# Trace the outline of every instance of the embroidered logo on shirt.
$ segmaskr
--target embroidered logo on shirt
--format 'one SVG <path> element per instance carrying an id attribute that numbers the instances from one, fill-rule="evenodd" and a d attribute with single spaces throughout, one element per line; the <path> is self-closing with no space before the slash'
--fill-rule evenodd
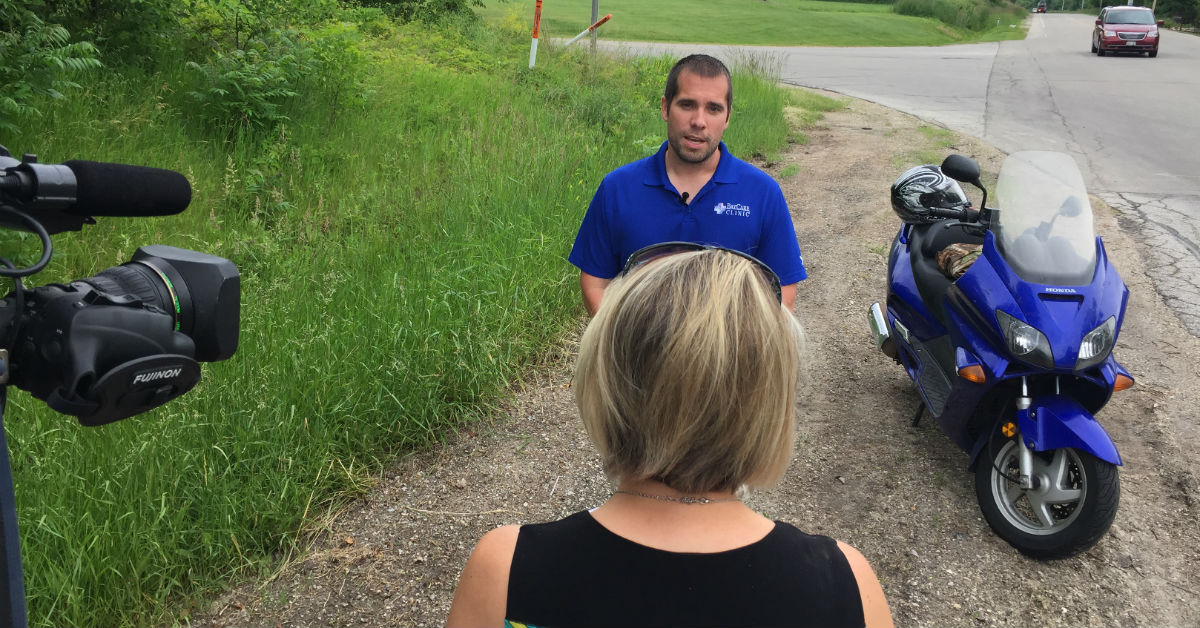
<path id="1" fill-rule="evenodd" d="M 719 215 L 728 215 L 742 217 L 750 217 L 750 210 L 749 206 L 739 204 L 727 203 L 721 203 L 715 204 L 714 212 Z"/>

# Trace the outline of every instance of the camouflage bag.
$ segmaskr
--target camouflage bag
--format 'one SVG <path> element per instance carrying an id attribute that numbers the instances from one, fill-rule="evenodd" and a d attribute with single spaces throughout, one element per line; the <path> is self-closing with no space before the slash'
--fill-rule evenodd
<path id="1" fill-rule="evenodd" d="M 955 280 L 963 275 L 980 255 L 982 250 L 982 244 L 953 243 L 938 253 L 937 258 L 938 265 L 943 274 L 950 279 Z"/>

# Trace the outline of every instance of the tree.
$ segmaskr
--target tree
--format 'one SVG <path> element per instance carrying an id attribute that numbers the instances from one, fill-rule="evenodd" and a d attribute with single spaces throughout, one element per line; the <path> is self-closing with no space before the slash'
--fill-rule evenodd
<path id="1" fill-rule="evenodd" d="M 21 118 L 35 117 L 41 114 L 36 102 L 45 97 L 64 98 L 64 91 L 80 87 L 68 78 L 101 66 L 95 47 L 89 42 L 70 42 L 70 33 L 60 25 L 45 22 L 24 5 L 12 0 L 0 0 L 0 130 L 19 132 L 16 121 Z"/>
<path id="2" fill-rule="evenodd" d="M 1182 24 L 1187 24 L 1196 25 L 1200 20 L 1200 0 L 1159 0 L 1155 11 L 1161 16 L 1169 17 Z"/>

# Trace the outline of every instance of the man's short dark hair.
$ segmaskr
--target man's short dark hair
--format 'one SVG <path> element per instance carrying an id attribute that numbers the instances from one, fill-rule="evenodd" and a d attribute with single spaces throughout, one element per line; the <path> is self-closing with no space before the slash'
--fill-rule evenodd
<path id="1" fill-rule="evenodd" d="M 664 95 L 668 108 L 679 92 L 679 76 L 682 71 L 686 70 L 705 78 L 725 77 L 727 81 L 726 104 L 727 108 L 732 109 L 732 80 L 728 68 L 719 60 L 711 56 L 702 54 L 693 54 L 680 59 L 671 69 L 667 78 Z"/>

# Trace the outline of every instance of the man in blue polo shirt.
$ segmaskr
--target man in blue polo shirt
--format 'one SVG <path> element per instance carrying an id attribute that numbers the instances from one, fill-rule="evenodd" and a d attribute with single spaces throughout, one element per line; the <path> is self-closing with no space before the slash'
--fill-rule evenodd
<path id="1" fill-rule="evenodd" d="M 641 247 L 661 242 L 678 240 L 715 245 L 742 251 L 763 261 L 777 273 L 783 286 L 783 305 L 792 310 L 798 281 L 807 278 L 788 208 L 779 186 L 769 175 L 730 154 L 721 138 L 728 125 L 732 100 L 732 85 L 728 69 L 721 61 L 706 55 L 692 55 L 679 60 L 668 74 L 661 110 L 669 138 L 655 155 L 621 167 L 605 176 L 588 208 L 568 260 L 580 269 L 583 300 L 590 315 L 596 314 L 605 286 L 619 273 L 629 255 Z"/>

